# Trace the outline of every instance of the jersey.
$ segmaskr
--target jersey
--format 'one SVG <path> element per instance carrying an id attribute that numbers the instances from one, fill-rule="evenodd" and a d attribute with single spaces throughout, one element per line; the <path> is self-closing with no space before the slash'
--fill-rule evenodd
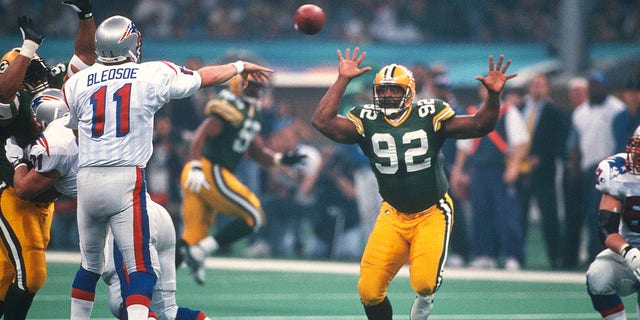
<path id="1" fill-rule="evenodd" d="M 616 198 L 621 200 L 623 205 L 623 211 L 621 214 L 621 222 L 619 230 L 620 234 L 628 242 L 635 246 L 640 246 L 640 175 L 633 175 L 627 169 L 627 160 L 626 153 L 619 153 L 605 159 L 599 163 L 596 173 L 597 179 L 595 188 L 604 193 L 609 194 Z"/>
<path id="2" fill-rule="evenodd" d="M 78 146 L 76 137 L 71 129 L 65 126 L 69 119 L 67 115 L 51 122 L 29 151 L 29 158 L 37 173 L 46 173 L 55 170 L 60 174 L 59 180 L 54 184 L 54 188 L 60 193 L 74 198 L 77 196 L 76 179 L 78 168 Z"/>
<path id="3" fill-rule="evenodd" d="M 202 155 L 211 162 L 226 168 L 233 172 L 249 147 L 261 130 L 262 126 L 262 114 L 260 110 L 255 104 L 251 104 L 237 96 L 229 90 L 225 89 L 220 92 L 215 99 L 211 100 L 207 105 L 205 109 L 205 115 L 217 117 L 223 121 L 224 125 L 223 129 L 217 136 L 207 140 L 205 143 Z"/>
<path id="4" fill-rule="evenodd" d="M 16 110 L 17 114 L 15 120 L 5 127 L 0 127 L 0 179 L 10 185 L 13 185 L 13 181 L 14 167 L 7 160 L 4 147 L 6 143 L 7 138 L 14 136 L 18 145 L 24 147 L 33 142 L 40 132 L 34 121 L 34 115 L 30 106 L 33 95 L 25 90 L 19 90 L 14 101 L 10 103 L 10 107 Z"/>
<path id="5" fill-rule="evenodd" d="M 444 170 L 444 157 L 440 151 L 446 138 L 441 132 L 443 122 L 454 116 L 456 112 L 445 102 L 438 99 L 425 99 L 415 102 L 397 122 L 393 122 L 377 111 L 373 105 L 364 105 L 353 108 L 347 113 L 347 117 L 355 126 L 360 136 L 358 144 L 368 159 L 377 179 L 379 191 L 383 199 L 401 212 L 412 213 L 423 211 L 435 204 L 444 196 L 448 189 L 448 183 Z"/>
<path id="6" fill-rule="evenodd" d="M 114 65 L 105 65 L 97 63 L 77 73 L 68 79 L 63 88 L 71 116 L 67 127 L 78 130 L 80 148 L 79 159 L 79 167 L 100 166 L 130 166 L 145 167 L 153 151 L 152 143 L 154 115 L 168 100 L 188 97 L 200 89 L 201 79 L 199 74 L 166 61 L 152 61 L 139 64 L 131 62 Z"/>

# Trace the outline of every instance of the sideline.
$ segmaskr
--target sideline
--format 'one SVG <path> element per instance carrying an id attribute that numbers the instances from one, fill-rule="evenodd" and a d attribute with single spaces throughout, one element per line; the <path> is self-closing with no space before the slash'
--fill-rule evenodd
<path id="1" fill-rule="evenodd" d="M 259 259 L 245 258 L 209 257 L 204 264 L 209 269 L 260 271 L 323 273 L 357 275 L 359 271 L 359 265 L 355 262 L 339 262 L 295 260 Z M 481 270 L 465 268 L 449 268 L 444 270 L 444 275 L 447 279 L 510 281 L 553 283 L 561 283 L 584 284 L 586 280 L 583 272 L 528 271 Z M 80 263 L 80 253 L 70 252 L 47 251 L 47 262 L 68 263 Z M 398 273 L 398 277 L 409 277 L 408 267 L 404 266 Z"/>

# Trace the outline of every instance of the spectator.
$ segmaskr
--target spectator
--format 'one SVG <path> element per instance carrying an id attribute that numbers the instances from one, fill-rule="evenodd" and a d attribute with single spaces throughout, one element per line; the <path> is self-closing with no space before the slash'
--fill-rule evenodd
<path id="1" fill-rule="evenodd" d="M 526 157 L 521 167 L 518 188 L 523 218 L 523 230 L 525 238 L 529 227 L 529 214 L 533 199 L 540 210 L 544 243 L 551 268 L 558 269 L 561 265 L 562 253 L 558 245 L 561 238 L 557 196 L 556 195 L 556 176 L 558 169 L 556 163 L 562 158 L 570 121 L 550 97 L 550 89 L 547 77 L 542 74 L 536 74 L 531 80 L 528 86 L 528 93 L 518 107 L 525 119 L 527 131 L 530 136 Z"/>
<path id="2" fill-rule="evenodd" d="M 316 182 L 320 172 L 322 161 L 320 153 L 315 147 L 300 142 L 299 135 L 296 129 L 291 125 L 273 133 L 269 138 L 267 145 L 274 150 L 285 153 L 292 152 L 306 156 L 305 160 L 291 167 L 278 166 L 270 168 L 268 186 L 269 194 L 265 195 L 263 206 L 267 219 L 274 222 L 266 225 L 265 229 L 258 234 L 254 242 L 244 253 L 248 256 L 264 256 L 269 255 L 290 257 L 295 256 L 304 256 L 305 250 L 303 222 L 314 214 L 316 199 Z"/>
<path id="3" fill-rule="evenodd" d="M 362 248 L 356 197 L 356 190 L 353 177 L 354 169 L 349 158 L 352 151 L 351 145 L 341 145 L 337 147 L 327 146 L 323 153 L 324 165 L 321 171 L 316 184 L 316 209 L 310 219 L 315 236 L 310 245 L 308 252 L 310 256 L 336 259 L 341 258 L 355 260 L 360 258 Z"/>
<path id="4" fill-rule="evenodd" d="M 465 181 L 465 167 L 469 170 L 469 195 L 473 209 L 472 251 L 473 259 L 469 266 L 475 268 L 492 269 L 497 267 L 499 258 L 504 258 L 504 268 L 508 270 L 519 270 L 524 260 L 525 250 L 519 199 L 516 190 L 516 184 L 519 173 L 519 166 L 525 154 L 525 149 L 529 139 L 523 117 L 515 105 L 503 104 L 495 130 L 485 136 L 471 140 L 458 140 L 458 147 L 454 166 L 451 173 L 452 185 Z M 486 98 L 487 93 L 484 86 L 479 86 L 478 92 L 483 102 Z M 473 105 L 467 113 L 471 114 L 476 113 Z M 465 189 L 461 187 L 453 190 Z"/>
<path id="5" fill-rule="evenodd" d="M 570 124 L 569 133 L 563 153 L 563 173 L 562 180 L 564 212 L 564 217 L 565 221 L 562 234 L 563 238 L 563 267 L 566 269 L 575 269 L 578 265 L 578 243 L 570 243 L 570 241 L 579 241 L 581 237 L 583 222 L 576 226 L 575 223 L 570 223 L 572 217 L 584 217 L 581 199 L 580 172 L 579 163 L 574 159 L 572 162 L 570 154 L 570 147 L 577 144 L 577 137 L 575 132 Z M 589 95 L 588 88 L 589 83 L 587 79 L 582 77 L 575 77 L 569 80 L 567 88 L 567 93 L 569 104 L 565 112 L 570 119 L 575 109 L 580 105 L 588 102 Z"/>
<path id="6" fill-rule="evenodd" d="M 617 143 L 616 152 L 624 152 L 629 137 L 633 135 L 634 130 L 640 125 L 640 80 L 637 75 L 633 73 L 626 79 L 622 93 L 622 99 L 625 104 L 626 108 L 614 121 L 614 125 Z"/>
<path id="7" fill-rule="evenodd" d="M 590 74 L 588 79 L 589 91 L 589 100 L 576 107 L 572 115 L 572 136 L 568 141 L 573 144 L 569 146 L 569 169 L 575 177 L 579 177 L 580 199 L 576 202 L 567 203 L 570 205 L 579 205 L 581 210 L 567 210 L 567 234 L 564 242 L 567 247 L 565 255 L 570 263 L 576 260 L 576 265 L 568 264 L 569 269 L 577 267 L 577 259 L 581 242 L 582 226 L 586 223 L 588 234 L 587 247 L 588 255 L 587 262 L 591 262 L 604 247 L 597 238 L 597 216 L 600 193 L 593 187 L 596 183 L 594 172 L 602 159 L 614 153 L 616 146 L 613 124 L 614 118 L 624 111 L 624 104 L 620 99 L 608 93 L 606 76 L 602 72 L 596 71 Z"/>

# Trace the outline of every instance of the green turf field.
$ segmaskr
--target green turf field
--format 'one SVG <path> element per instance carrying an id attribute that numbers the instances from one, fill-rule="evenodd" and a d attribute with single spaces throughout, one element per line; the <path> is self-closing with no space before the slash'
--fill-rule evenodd
<path id="1" fill-rule="evenodd" d="M 199 286 L 192 281 L 184 267 L 178 271 L 178 304 L 201 310 L 214 319 L 229 320 L 251 319 L 284 320 L 294 319 L 313 320 L 331 320 L 365 319 L 356 290 L 358 265 L 354 263 L 341 263 L 277 260 L 255 260 L 232 258 L 210 258 L 207 262 L 207 285 Z M 431 319 L 598 319 L 599 315 L 592 310 L 581 273 L 474 271 L 466 269 L 451 269 L 446 271 L 443 284 L 437 295 Z M 29 315 L 29 319 L 69 319 L 69 294 L 78 259 L 77 254 L 65 254 L 49 253 L 49 275 L 46 285 L 36 297 Z M 414 296 L 410 288 L 406 269 L 403 269 L 391 284 L 389 294 L 395 313 L 395 319 L 407 319 Z M 107 308 L 105 285 L 100 282 L 92 319 L 112 319 Z M 630 317 L 635 318 L 634 297 L 626 297 L 625 301 Z"/>

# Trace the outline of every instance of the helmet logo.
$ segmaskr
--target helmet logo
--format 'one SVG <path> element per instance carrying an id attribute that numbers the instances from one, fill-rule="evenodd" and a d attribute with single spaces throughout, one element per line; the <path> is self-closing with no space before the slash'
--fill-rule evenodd
<path id="1" fill-rule="evenodd" d="M 0 61 L 0 73 L 4 73 L 8 66 L 9 66 L 9 62 L 7 60 L 4 60 Z"/>
<path id="2" fill-rule="evenodd" d="M 126 39 L 127 37 L 133 33 L 137 32 L 137 29 L 135 25 L 134 25 L 132 21 L 127 27 L 125 31 L 121 37 L 118 41 L 118 43 L 120 43 Z"/>

